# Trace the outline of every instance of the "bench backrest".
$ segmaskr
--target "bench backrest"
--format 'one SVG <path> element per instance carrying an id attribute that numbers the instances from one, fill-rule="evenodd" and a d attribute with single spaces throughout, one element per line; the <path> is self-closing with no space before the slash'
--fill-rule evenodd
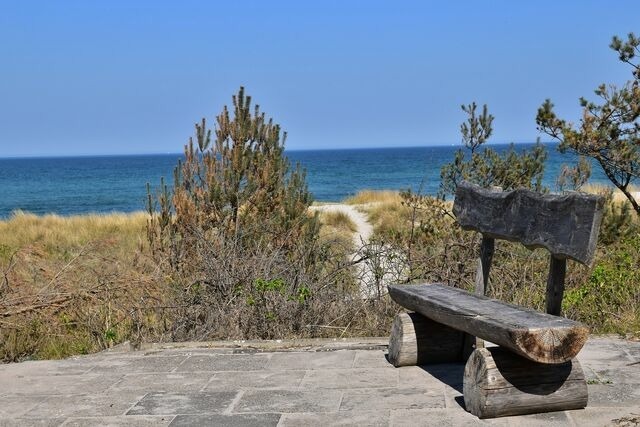
<path id="1" fill-rule="evenodd" d="M 519 242 L 529 248 L 544 247 L 551 253 L 546 296 L 546 313 L 560 315 L 564 288 L 567 258 L 588 265 L 593 261 L 604 205 L 604 197 L 579 193 L 570 193 L 561 195 L 543 194 L 524 189 L 503 192 L 484 188 L 465 182 L 458 184 L 453 210 L 457 220 L 463 229 L 479 231 L 483 236 L 477 270 L 475 292 L 481 295 L 485 295 L 494 249 L 494 239 L 501 239 Z"/>
<path id="2" fill-rule="evenodd" d="M 520 189 L 504 192 L 485 189 L 473 184 L 462 182 L 457 188 L 453 211 L 463 229 L 477 231 L 488 237 L 520 242 L 529 248 L 544 247 L 556 258 L 568 258 L 584 264 L 590 264 L 594 256 L 598 233 L 603 211 L 604 201 L 602 197 L 583 193 L 570 193 L 561 195 L 541 194 L 530 190 Z"/>

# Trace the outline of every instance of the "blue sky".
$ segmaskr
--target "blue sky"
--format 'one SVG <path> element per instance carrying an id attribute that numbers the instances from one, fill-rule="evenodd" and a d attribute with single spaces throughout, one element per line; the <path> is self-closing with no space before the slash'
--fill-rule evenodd
<path id="1" fill-rule="evenodd" d="M 550 96 L 562 117 L 579 118 L 578 97 L 591 95 L 600 82 L 622 83 L 630 78 L 630 71 L 608 47 L 612 35 L 639 32 L 640 3 L 636 0 L 600 1 L 346 1 L 100 1 L 0 1 L 0 156 L 119 154 L 180 152 L 200 117 L 213 118 L 241 85 L 289 134 L 287 149 L 441 145 L 460 143 L 459 124 L 465 119 L 459 105 L 470 102 L 487 103 L 495 117 L 493 142 L 531 142 L 538 136 L 534 120 L 537 107 Z"/>

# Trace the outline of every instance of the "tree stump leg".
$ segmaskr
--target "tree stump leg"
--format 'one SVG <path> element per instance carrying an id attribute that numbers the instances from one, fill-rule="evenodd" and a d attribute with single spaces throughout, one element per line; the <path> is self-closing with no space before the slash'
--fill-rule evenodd
<path id="1" fill-rule="evenodd" d="M 395 367 L 420 365 L 431 363 L 457 362 L 462 361 L 462 351 L 464 340 L 464 333 L 432 320 L 416 313 L 400 313 L 395 317 L 392 327 L 389 345 L 388 359 Z"/>
<path id="2" fill-rule="evenodd" d="M 466 362 L 475 349 L 481 348 L 485 348 L 485 341 L 480 338 L 464 333 L 464 341 L 462 355 L 462 360 Z"/>
<path id="3" fill-rule="evenodd" d="M 588 398 L 587 384 L 580 364 L 576 359 L 560 364 L 544 364 L 533 362 L 500 347 L 480 348 L 473 352 L 465 367 L 463 385 L 464 400 L 467 411 L 481 418 L 487 418 L 545 412 L 586 408 Z"/>

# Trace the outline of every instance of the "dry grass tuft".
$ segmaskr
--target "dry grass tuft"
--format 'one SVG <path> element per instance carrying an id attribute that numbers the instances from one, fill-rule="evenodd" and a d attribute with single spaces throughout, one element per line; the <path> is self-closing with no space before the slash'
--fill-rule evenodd
<path id="1" fill-rule="evenodd" d="M 320 215 L 320 219 L 322 224 L 342 231 L 349 232 L 353 233 L 357 231 L 357 226 L 351 219 L 348 214 L 340 211 L 322 211 Z"/>
<path id="2" fill-rule="evenodd" d="M 341 254 L 346 258 L 351 254 L 354 249 L 353 233 L 358 229 L 349 216 L 342 212 L 318 210 L 321 225 L 320 232 L 320 238 L 323 243 L 329 245 L 333 251 Z"/>
<path id="3" fill-rule="evenodd" d="M 373 204 L 380 203 L 401 203 L 401 198 L 399 192 L 395 191 L 387 190 L 378 191 L 374 190 L 364 190 L 359 192 L 355 195 L 344 200 L 343 203 L 353 205 Z"/>
<path id="4" fill-rule="evenodd" d="M 580 191 L 591 194 L 597 194 L 604 195 L 611 191 L 612 191 L 613 201 L 616 202 L 623 202 L 627 200 L 625 195 L 621 191 L 614 187 L 610 185 L 605 185 L 599 184 L 589 183 L 581 187 Z M 628 190 L 632 193 L 636 193 L 640 192 L 640 187 L 635 185 L 630 185 Z"/>

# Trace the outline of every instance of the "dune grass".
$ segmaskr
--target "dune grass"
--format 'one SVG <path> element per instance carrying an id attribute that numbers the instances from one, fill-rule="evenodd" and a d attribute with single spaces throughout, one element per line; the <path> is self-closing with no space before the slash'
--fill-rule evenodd
<path id="1" fill-rule="evenodd" d="M 46 250 L 49 255 L 67 257 L 69 250 L 81 247 L 91 242 L 102 240 L 115 241 L 113 247 L 122 255 L 129 254 L 144 245 L 146 240 L 145 233 L 147 214 L 140 212 L 129 214 L 118 213 L 81 215 L 65 217 L 51 214 L 42 216 L 17 211 L 8 219 L 0 222 L 0 258 L 6 258 L 10 253 L 27 245 L 37 245 Z"/>
<path id="2" fill-rule="evenodd" d="M 368 190 L 364 190 L 345 200 L 345 204 L 357 205 L 357 209 L 367 215 L 369 221 L 374 228 L 374 236 L 387 236 L 408 229 L 411 216 L 411 209 L 402 203 L 402 198 L 398 191 L 384 190 L 380 191 Z"/>
<path id="3" fill-rule="evenodd" d="M 0 361 L 59 358 L 102 350 L 124 341 L 160 341 L 171 339 L 171 330 L 175 315 L 174 284 L 171 278 L 163 276 L 150 254 L 146 233 L 146 213 L 63 216 L 53 215 L 40 216 L 16 211 L 10 218 L 0 221 Z M 353 232 L 356 226 L 345 213 L 321 212 L 321 238 L 333 253 L 342 255 L 345 261 L 353 249 Z"/>
<path id="4" fill-rule="evenodd" d="M 0 270 L 2 277 L 0 284 L 0 360 L 18 360 L 26 357 L 55 358 L 100 350 L 134 337 L 135 333 L 155 327 L 153 314 L 142 308 L 146 305 L 160 305 L 168 293 L 166 286 L 156 275 L 155 268 L 145 252 L 145 213 L 69 216 L 46 215 L 40 216 L 16 211 L 9 219 L 0 222 Z"/>
<path id="5" fill-rule="evenodd" d="M 356 225 L 351 219 L 348 214 L 338 211 L 328 211 L 326 212 L 322 212 L 320 216 L 321 222 L 323 225 L 331 227 L 348 232 L 353 233 L 357 231 Z"/>
<path id="6" fill-rule="evenodd" d="M 610 185 L 597 184 L 593 183 L 588 183 L 581 187 L 580 191 L 591 194 L 599 194 L 603 195 L 608 193 L 610 190 L 612 193 L 613 201 L 618 202 L 622 202 L 627 200 L 625 195 L 618 189 Z M 630 185 L 628 189 L 632 194 L 640 192 L 640 186 L 634 185 Z"/>
<path id="7" fill-rule="evenodd" d="M 70 216 L 36 215 L 16 211 L 10 218 L 0 221 L 0 360 L 11 361 L 29 358 L 56 358 L 101 350 L 123 341 L 158 341 L 170 338 L 173 286 L 170 279 L 161 275 L 148 250 L 145 213 Z M 600 234 L 609 229 L 615 231 L 609 241 L 599 244 L 596 262 L 592 269 L 570 267 L 563 310 L 569 317 L 586 322 L 597 332 L 614 332 L 640 336 L 640 276 L 640 242 L 637 217 L 611 208 Z M 424 251 L 424 265 L 417 269 L 444 277 L 453 272 L 473 282 L 475 251 L 459 258 L 456 248 L 460 247 L 449 220 L 430 222 L 436 213 L 427 209 L 417 212 L 401 200 L 399 193 L 390 191 L 364 191 L 345 201 L 366 213 L 374 228 L 374 236 L 402 250 L 410 238 L 414 238 L 412 261 Z M 529 256 L 524 249 L 512 253 L 509 245 L 499 245 L 496 257 L 503 257 L 492 282 L 494 294 L 516 303 L 539 302 L 543 300 L 547 257 Z M 321 239 L 346 258 L 353 252 L 355 225 L 346 214 L 339 212 L 320 212 Z M 532 277 L 523 282 L 523 274 Z"/>
<path id="8" fill-rule="evenodd" d="M 351 205 L 375 204 L 384 203 L 399 203 L 401 199 L 399 192 L 391 190 L 363 190 L 344 200 L 343 203 Z"/>
<path id="9" fill-rule="evenodd" d="M 333 248 L 333 250 L 342 253 L 345 257 L 350 255 L 353 249 L 353 234 L 356 230 L 356 226 L 348 215 L 342 212 L 328 211 L 321 210 L 318 212 L 321 225 L 320 232 L 320 237 L 323 242 Z"/>

